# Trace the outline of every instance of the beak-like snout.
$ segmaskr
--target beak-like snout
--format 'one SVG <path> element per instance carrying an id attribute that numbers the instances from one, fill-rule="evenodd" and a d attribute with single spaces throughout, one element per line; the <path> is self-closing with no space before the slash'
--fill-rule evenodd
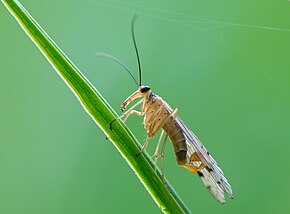
<path id="1" fill-rule="evenodd" d="M 139 90 L 138 90 L 131 95 L 123 102 L 121 106 L 121 110 L 124 111 L 128 104 L 137 98 L 142 97 L 144 94 Z"/>

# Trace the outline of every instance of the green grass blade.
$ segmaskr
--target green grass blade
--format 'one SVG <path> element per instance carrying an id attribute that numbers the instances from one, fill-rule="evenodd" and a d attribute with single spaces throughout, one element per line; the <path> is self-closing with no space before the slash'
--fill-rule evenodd
<path id="1" fill-rule="evenodd" d="M 136 139 L 121 121 L 114 123 L 114 130 L 110 132 L 109 123 L 114 119 L 116 115 L 110 106 L 96 89 L 92 85 L 79 70 L 60 49 L 18 1 L 14 0 L 2 0 L 3 3 L 9 11 L 14 17 L 29 37 L 39 49 L 71 90 L 75 95 L 83 107 L 90 116 L 108 137 L 136 174 L 159 207 L 165 213 L 190 213 L 190 212 L 177 195 L 170 185 L 165 186 L 161 178 L 160 173 L 155 173 L 152 162 L 146 154 L 143 154 L 138 157 L 135 156 L 140 150 L 140 145 Z"/>

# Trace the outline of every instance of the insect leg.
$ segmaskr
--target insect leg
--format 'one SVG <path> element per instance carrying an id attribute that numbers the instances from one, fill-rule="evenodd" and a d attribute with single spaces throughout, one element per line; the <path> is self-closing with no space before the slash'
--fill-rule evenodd
<path id="1" fill-rule="evenodd" d="M 142 152 L 146 151 L 148 144 L 151 138 L 152 137 L 150 137 L 147 135 L 145 142 L 141 149 L 139 153 L 136 154 L 137 157 L 141 155 Z"/>
<path id="2" fill-rule="evenodd" d="M 168 138 L 168 134 L 165 135 L 167 136 L 165 136 L 161 151 L 161 172 L 164 183 L 165 183 L 165 179 L 164 166 L 164 153 L 165 149 L 166 141 Z"/>
<path id="3" fill-rule="evenodd" d="M 115 121 L 120 119 L 130 114 L 131 111 L 136 107 L 141 104 L 144 100 L 145 99 L 142 99 L 140 100 L 135 104 L 128 110 L 121 115 L 115 119 L 110 123 L 110 130 L 112 130 L 112 125 Z"/>
<path id="4" fill-rule="evenodd" d="M 144 100 L 145 99 L 142 99 L 140 100 L 125 112 L 120 116 L 116 119 L 118 120 L 129 114 L 134 108 L 141 104 Z"/>
<path id="5" fill-rule="evenodd" d="M 131 116 L 133 114 L 137 115 L 138 116 L 142 116 L 144 113 L 134 110 L 131 110 L 126 116 L 124 120 L 123 121 L 125 124 L 126 122 L 130 115 Z"/>
<path id="6" fill-rule="evenodd" d="M 163 129 L 160 135 L 159 140 L 156 147 L 155 152 L 153 156 L 154 156 L 154 168 L 156 172 L 157 161 L 158 159 L 158 152 L 162 139 L 163 136 L 165 131 Z"/>

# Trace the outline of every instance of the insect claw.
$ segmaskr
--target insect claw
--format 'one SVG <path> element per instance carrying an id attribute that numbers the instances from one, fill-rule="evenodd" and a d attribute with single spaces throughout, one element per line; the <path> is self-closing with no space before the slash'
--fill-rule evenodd
<path id="1" fill-rule="evenodd" d="M 157 163 L 158 159 L 162 156 L 158 156 L 158 154 L 156 153 L 150 157 L 153 159 L 154 156 L 154 170 L 157 171 Z"/>
<path id="2" fill-rule="evenodd" d="M 136 156 L 137 157 L 139 157 L 142 153 L 142 151 L 141 151 L 137 153 Z"/>
<path id="3" fill-rule="evenodd" d="M 110 124 L 110 129 L 112 132 L 112 125 L 116 120 L 115 118 Z"/>
<path id="4" fill-rule="evenodd" d="M 168 184 L 167 183 L 165 179 L 165 177 L 163 181 L 166 188 L 169 193 L 172 193 L 172 191 Z"/>

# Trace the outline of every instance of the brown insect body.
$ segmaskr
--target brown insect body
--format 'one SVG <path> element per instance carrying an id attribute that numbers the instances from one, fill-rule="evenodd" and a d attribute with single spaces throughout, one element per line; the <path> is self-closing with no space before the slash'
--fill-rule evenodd
<path id="1" fill-rule="evenodd" d="M 176 120 L 178 109 L 171 110 L 173 109 L 160 97 L 152 93 L 151 89 L 147 86 L 139 86 L 138 90 L 126 99 L 121 106 L 121 110 L 124 111 L 124 110 L 128 104 L 137 98 L 144 97 L 134 105 L 126 112 L 117 119 L 119 119 L 125 116 L 124 123 L 132 113 L 140 116 L 144 116 L 144 127 L 147 131 L 147 137 L 141 152 L 146 150 L 148 144 L 150 139 L 156 135 L 161 129 L 168 135 L 173 145 L 174 150 L 176 157 L 177 163 L 193 173 L 197 173 L 197 172 L 205 167 L 200 158 L 193 149 L 189 155 L 186 139 L 184 131 Z M 159 141 L 156 148 L 155 157 L 155 165 L 158 155 L 158 151 L 161 144 L 163 134 L 162 132 Z M 135 107 L 141 104 L 142 102 L 142 107 L 141 112 L 134 110 Z M 196 165 L 189 164 L 192 162 L 196 162 Z M 163 151 L 162 149 L 161 157 L 163 157 Z"/>
<path id="2" fill-rule="evenodd" d="M 174 116 L 169 116 L 172 110 L 166 102 L 159 96 L 155 95 L 151 92 L 148 96 L 148 99 L 144 98 L 144 107 L 143 111 L 145 112 L 144 121 L 144 127 L 147 131 L 148 137 L 154 137 L 153 134 L 155 135 L 159 130 L 156 130 L 160 127 L 166 132 L 172 142 L 177 161 L 179 165 L 183 165 L 186 163 L 186 159 L 187 149 L 185 136 L 181 128 L 175 121 Z M 167 121 L 161 126 L 160 125 L 167 117 Z"/>
<path id="3" fill-rule="evenodd" d="M 164 150 L 167 137 L 169 137 L 172 143 L 178 165 L 182 166 L 189 171 L 195 174 L 197 173 L 210 192 L 216 197 L 219 202 L 223 203 L 225 202 L 224 191 L 228 193 L 231 198 L 233 198 L 232 190 L 230 185 L 216 162 L 196 136 L 194 135 L 177 115 L 178 109 L 173 109 L 160 97 L 152 93 L 151 89 L 147 86 L 139 86 L 137 91 L 135 92 L 126 99 L 121 106 L 121 110 L 124 111 L 127 106 L 134 100 L 138 98 L 142 98 L 138 102 L 120 116 L 117 120 L 125 117 L 124 122 L 126 122 L 129 116 L 133 114 L 140 116 L 144 116 L 144 127 L 148 133 L 144 144 L 141 150 L 141 152 L 145 151 L 151 138 L 152 138 L 161 130 L 160 137 L 154 154 L 155 158 L 154 162 L 156 168 L 157 160 L 161 156 L 162 164 L 162 173 L 164 177 L 163 164 Z M 158 151 L 161 145 L 162 138 L 164 133 L 166 132 L 160 156 Z M 143 104 L 140 112 L 135 110 L 136 106 Z"/>
<path id="4" fill-rule="evenodd" d="M 136 16 L 134 16 L 131 23 L 131 32 L 136 53 L 138 62 L 139 74 L 139 84 L 136 80 L 126 65 L 118 59 L 108 54 L 100 53 L 97 55 L 112 59 L 122 66 L 130 75 L 138 87 L 138 90 L 128 97 L 121 106 L 122 112 L 134 100 L 138 98 L 142 98 L 119 117 L 116 119 L 118 120 L 125 117 L 123 122 L 125 123 L 129 116 L 133 114 L 140 116 L 144 116 L 144 127 L 148 133 L 140 154 L 145 151 L 151 138 L 153 138 L 160 130 L 161 132 L 154 155 L 154 164 L 156 168 L 158 158 L 161 157 L 162 169 L 161 167 L 163 179 L 164 177 L 164 150 L 167 138 L 169 137 L 172 143 L 178 165 L 182 166 L 189 171 L 198 175 L 204 184 L 219 202 L 225 203 L 224 191 L 233 199 L 233 194 L 232 189 L 220 167 L 201 142 L 196 136 L 177 115 L 178 109 L 173 109 L 160 97 L 152 93 L 150 87 L 141 85 L 141 65 L 134 34 L 134 24 L 136 20 Z M 136 111 L 135 108 L 142 104 L 141 111 Z M 159 149 L 163 140 L 163 145 L 159 156 Z M 110 128 L 112 131 L 112 125 L 115 120 L 110 123 Z M 164 132 L 165 134 L 164 141 L 163 138 Z"/>

